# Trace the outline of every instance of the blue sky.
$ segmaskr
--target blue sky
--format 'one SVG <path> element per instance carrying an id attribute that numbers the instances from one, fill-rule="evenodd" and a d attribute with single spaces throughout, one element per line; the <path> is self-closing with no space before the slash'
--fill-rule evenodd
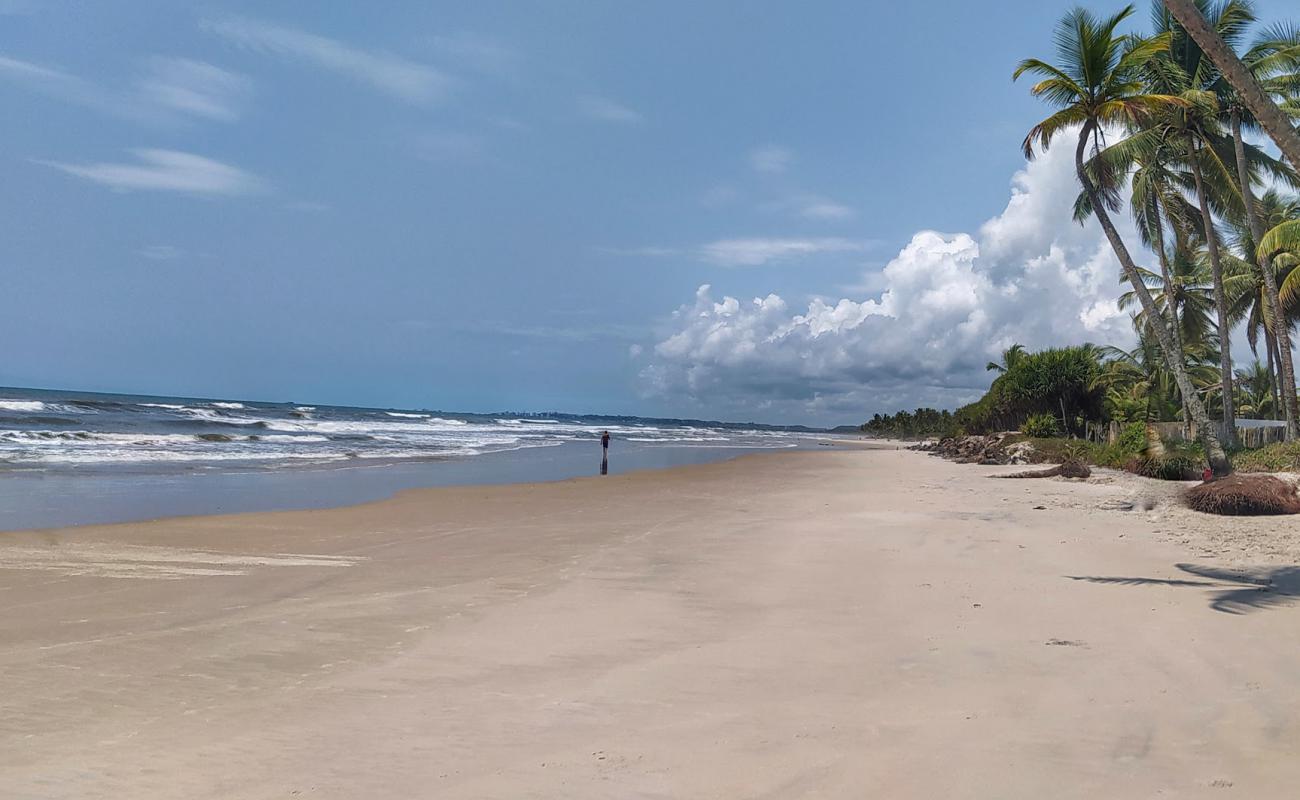
<path id="1" fill-rule="evenodd" d="M 905 404 L 953 404 L 977 392 L 986 355 L 1012 339 L 1038 345 L 1069 337 L 1122 338 L 1126 324 L 1101 307 L 1118 290 L 1093 233 L 1058 219 L 1057 198 L 1070 192 L 1063 159 L 1043 159 L 1026 171 L 1018 141 L 1043 111 L 1009 75 L 1019 57 L 1050 54 L 1050 30 L 1064 3 L 582 3 L 50 2 L 0 0 L 0 98 L 6 109 L 0 164 L 0 271 L 6 293 L 0 385 L 478 410 L 517 409 L 680 415 L 820 423 L 853 422 Z"/>

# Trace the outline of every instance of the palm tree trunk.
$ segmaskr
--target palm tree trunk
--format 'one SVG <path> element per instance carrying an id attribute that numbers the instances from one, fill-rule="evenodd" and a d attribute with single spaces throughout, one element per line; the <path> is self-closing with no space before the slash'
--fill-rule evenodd
<path id="1" fill-rule="evenodd" d="M 1093 210 L 1143 309 L 1152 323 L 1152 327 L 1167 365 L 1175 380 L 1191 414 L 1213 475 L 1222 476 L 1231 473 L 1231 467 L 1203 404 L 1197 395 L 1183 362 L 1176 358 L 1173 337 L 1155 304 L 1132 258 L 1108 214 L 1103 198 L 1087 173 L 1084 158 L 1088 141 L 1095 131 L 1095 122 L 1089 121 L 1082 126 L 1076 151 L 1076 173 L 1092 204 Z"/>
<path id="2" fill-rule="evenodd" d="M 1278 409 L 1281 404 L 1281 399 L 1279 395 L 1279 380 L 1276 366 L 1278 350 L 1278 342 L 1266 328 L 1267 365 L 1270 383 L 1270 393 L 1273 403 L 1273 410 L 1272 419 L 1278 420 Z M 1289 438 L 1289 429 L 1287 433 Z"/>
<path id="3" fill-rule="evenodd" d="M 1194 0 L 1164 0 L 1165 5 L 1191 37 L 1220 70 L 1246 106 L 1273 140 L 1293 167 L 1300 168 L 1300 135 L 1287 117 L 1264 91 L 1258 82 L 1232 50 L 1210 26 L 1197 8 Z"/>
<path id="4" fill-rule="evenodd" d="M 1220 350 L 1221 389 L 1225 443 L 1230 447 L 1236 442 L 1232 364 L 1230 345 L 1231 332 L 1223 283 L 1221 257 L 1218 240 L 1209 206 L 1200 164 L 1198 141 L 1193 135 L 1188 138 L 1188 157 L 1191 163 L 1205 234 L 1211 267 L 1213 291 L 1217 314 Z"/>
<path id="5" fill-rule="evenodd" d="M 1260 257 L 1257 262 L 1262 276 L 1268 306 L 1273 322 L 1273 335 L 1276 339 L 1278 379 L 1274 382 L 1274 392 L 1280 387 L 1281 401 L 1286 422 L 1285 437 L 1287 441 L 1294 441 L 1300 433 L 1300 410 L 1297 406 L 1297 398 L 1290 336 L 1283 312 L 1275 273 L 1269 257 Z M 1231 123 L 1240 188 L 1253 243 L 1257 247 L 1265 234 L 1264 223 L 1258 212 L 1247 167 L 1241 128 L 1240 109 L 1234 105 L 1231 110 Z"/>
<path id="6" fill-rule="evenodd" d="M 1157 199 L 1154 213 L 1155 227 L 1154 234 L 1164 285 L 1163 293 L 1169 318 L 1170 331 L 1172 330 L 1175 355 L 1179 363 L 1186 364 L 1186 359 L 1183 347 L 1177 300 L 1177 289 L 1174 285 L 1164 238 L 1163 221 L 1160 214 L 1160 205 Z M 1190 421 L 1187 405 L 1180 392 L 1180 401 L 1182 405 L 1184 432 L 1186 434 Z"/>

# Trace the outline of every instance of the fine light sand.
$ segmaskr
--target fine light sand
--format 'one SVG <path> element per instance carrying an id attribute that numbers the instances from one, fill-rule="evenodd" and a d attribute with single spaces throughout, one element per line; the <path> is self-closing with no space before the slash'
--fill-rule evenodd
<path id="1" fill-rule="evenodd" d="M 0 798 L 38 798 L 1109 798 L 1294 797 L 1300 784 L 1300 602 L 1300 539 L 1295 518 L 1244 522 L 1202 517 L 1168 505 L 1171 488 L 1108 472 L 1088 482 L 988 479 L 988 473 L 1020 469 L 955 465 L 891 446 L 754 456 L 723 464 L 539 485 L 413 491 L 384 502 L 335 510 L 242 515 L 0 535 Z"/>

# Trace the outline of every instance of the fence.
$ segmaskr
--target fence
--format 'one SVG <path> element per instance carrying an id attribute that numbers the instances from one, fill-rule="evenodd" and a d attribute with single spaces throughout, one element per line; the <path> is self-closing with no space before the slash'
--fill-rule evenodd
<path id="1" fill-rule="evenodd" d="M 1238 419 L 1236 429 L 1238 445 L 1249 448 L 1255 448 L 1284 441 L 1285 435 L 1285 425 L 1282 421 Z M 1184 426 L 1183 422 L 1158 422 L 1149 424 L 1164 442 L 1183 442 L 1195 440 L 1196 430 L 1195 425 Z M 1113 443 L 1118 439 L 1122 426 L 1117 422 L 1112 422 L 1106 425 L 1090 423 L 1086 429 L 1086 439 L 1102 443 Z M 1226 429 L 1222 422 L 1215 422 L 1216 432 L 1222 442 L 1224 435 Z"/>

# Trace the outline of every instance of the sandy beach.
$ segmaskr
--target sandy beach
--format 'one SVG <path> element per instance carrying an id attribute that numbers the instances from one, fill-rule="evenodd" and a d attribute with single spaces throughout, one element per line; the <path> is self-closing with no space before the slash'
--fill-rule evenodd
<path id="1" fill-rule="evenodd" d="M 724 463 L 546 484 L 408 491 L 383 502 L 333 510 L 248 514 L 5 534 L 0 544 L 0 796 L 7 798 L 1031 798 L 1289 796 L 1300 775 L 1300 537 L 1292 520 L 1233 521 L 1200 517 L 1170 504 L 1174 488 L 1103 470 L 1087 482 L 988 479 L 1016 468 L 963 466 L 884 445 L 748 457 Z"/>

